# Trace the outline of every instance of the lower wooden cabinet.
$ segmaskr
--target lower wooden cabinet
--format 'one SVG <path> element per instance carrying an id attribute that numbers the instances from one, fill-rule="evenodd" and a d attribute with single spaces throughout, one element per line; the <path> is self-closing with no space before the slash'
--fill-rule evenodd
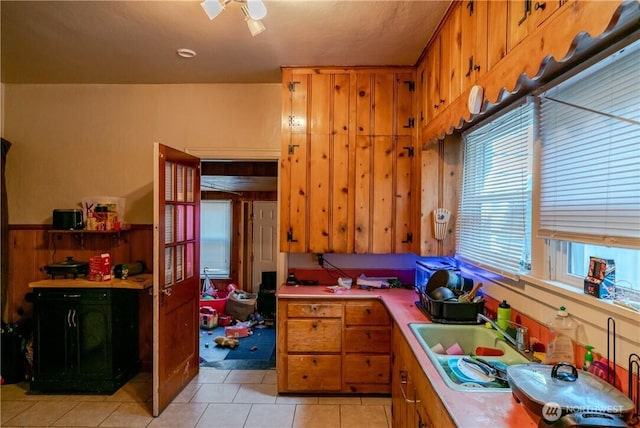
<path id="1" fill-rule="evenodd" d="M 395 325 L 393 329 L 392 376 L 392 412 L 394 428 L 426 428 L 435 427 L 439 428 L 456 427 L 456 425 L 450 416 L 421 367 L 399 328 Z"/>
<path id="2" fill-rule="evenodd" d="M 377 299 L 358 300 L 342 299 L 296 299 L 278 298 L 277 356 L 278 392 L 353 393 L 391 393 L 391 319 L 384 305 Z"/>

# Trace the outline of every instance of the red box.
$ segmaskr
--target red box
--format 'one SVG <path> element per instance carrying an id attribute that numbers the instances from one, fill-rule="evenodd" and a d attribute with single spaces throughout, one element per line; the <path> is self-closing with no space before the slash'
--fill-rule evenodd
<path id="1" fill-rule="evenodd" d="M 231 338 L 238 338 L 245 337 L 249 335 L 248 327 L 244 326 L 227 326 L 229 327 L 225 327 L 225 336 Z"/>
<path id="2" fill-rule="evenodd" d="M 215 299 L 200 299 L 200 308 L 206 307 L 210 307 L 216 310 L 218 314 L 225 314 L 224 310 L 228 299 L 228 291 L 218 291 L 219 298 Z"/>
<path id="3" fill-rule="evenodd" d="M 89 272 L 88 279 L 91 281 L 107 281 L 111 280 L 111 259 L 109 253 L 104 253 L 99 256 L 94 256 L 90 257 L 89 266 Z"/>

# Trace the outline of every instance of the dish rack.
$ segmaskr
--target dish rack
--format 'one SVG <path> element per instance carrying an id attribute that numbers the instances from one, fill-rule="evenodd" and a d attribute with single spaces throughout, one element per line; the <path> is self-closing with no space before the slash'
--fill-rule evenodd
<path id="1" fill-rule="evenodd" d="M 416 287 L 416 292 L 419 297 L 419 301 L 415 305 L 419 308 L 430 318 L 432 322 L 447 324 L 479 324 L 477 317 L 478 313 L 484 313 L 484 307 L 485 301 L 481 300 L 476 302 L 440 301 L 433 300 L 425 293 L 424 289 Z M 453 291 L 457 295 L 470 290 Z"/>

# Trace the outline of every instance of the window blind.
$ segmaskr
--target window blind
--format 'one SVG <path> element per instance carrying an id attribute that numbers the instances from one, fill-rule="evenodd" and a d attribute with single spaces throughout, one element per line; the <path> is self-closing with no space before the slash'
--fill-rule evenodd
<path id="1" fill-rule="evenodd" d="M 567 241 L 619 247 L 640 248 L 640 43 L 636 42 L 604 60 L 541 94 L 540 138 L 541 142 L 540 186 L 540 219 L 538 236 Z"/>
<path id="2" fill-rule="evenodd" d="M 459 257 L 507 276 L 513 277 L 530 267 L 531 172 L 533 137 L 533 103 L 528 101 L 486 124 L 482 124 L 463 135 L 465 142 L 464 148 L 463 181 L 457 221 L 457 249 Z"/>

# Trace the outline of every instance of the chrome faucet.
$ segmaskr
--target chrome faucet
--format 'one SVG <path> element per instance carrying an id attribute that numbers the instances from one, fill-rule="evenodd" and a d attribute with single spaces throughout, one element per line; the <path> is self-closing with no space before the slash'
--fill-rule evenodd
<path id="1" fill-rule="evenodd" d="M 537 360 L 526 346 L 526 327 L 509 321 L 509 322 L 515 326 L 516 333 L 516 337 L 515 339 L 507 332 L 503 329 L 493 320 L 483 314 L 479 313 L 478 312 L 477 317 L 478 323 L 483 321 L 487 322 L 502 335 L 507 342 L 517 351 L 531 361 Z"/>

